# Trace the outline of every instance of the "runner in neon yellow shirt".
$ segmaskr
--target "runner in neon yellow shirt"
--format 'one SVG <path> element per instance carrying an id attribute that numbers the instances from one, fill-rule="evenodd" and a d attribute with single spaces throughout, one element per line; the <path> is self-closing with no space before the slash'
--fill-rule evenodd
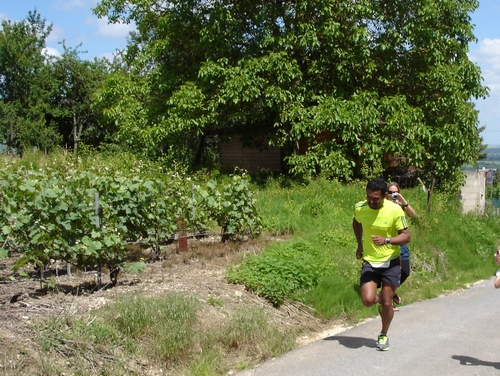
<path id="1" fill-rule="evenodd" d="M 356 252 L 356 257 L 363 260 L 360 281 L 362 302 L 367 308 L 377 303 L 381 304 L 379 311 L 382 319 L 382 329 L 377 342 L 377 349 L 384 351 L 389 349 L 389 343 L 387 333 L 394 314 L 392 303 L 395 291 L 400 283 L 401 271 L 399 258 L 400 250 L 399 245 L 410 243 L 410 234 L 403 210 L 396 204 L 385 199 L 387 192 L 387 184 L 383 179 L 375 178 L 368 182 L 366 190 L 367 200 L 355 205 L 355 210 L 353 222 L 353 229 L 358 245 Z M 382 289 L 380 296 L 377 295 L 377 286 L 381 281 Z"/>

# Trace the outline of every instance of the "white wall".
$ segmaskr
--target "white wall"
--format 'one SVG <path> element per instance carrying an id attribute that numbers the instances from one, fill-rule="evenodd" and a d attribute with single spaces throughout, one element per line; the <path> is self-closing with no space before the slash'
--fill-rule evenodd
<path id="1" fill-rule="evenodd" d="M 461 198 L 463 210 L 464 213 L 475 211 L 479 214 L 484 214 L 485 204 L 486 182 L 486 178 L 487 170 L 480 170 L 478 171 L 465 171 L 466 177 L 466 182 L 461 191 Z"/>

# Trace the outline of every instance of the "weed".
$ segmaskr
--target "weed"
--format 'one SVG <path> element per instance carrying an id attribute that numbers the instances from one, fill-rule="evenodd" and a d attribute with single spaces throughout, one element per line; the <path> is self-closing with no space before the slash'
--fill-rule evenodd
<path id="1" fill-rule="evenodd" d="M 224 306 L 224 301 L 220 298 L 216 297 L 212 295 L 208 298 L 207 303 L 213 306 L 221 307 Z"/>
<path id="2" fill-rule="evenodd" d="M 235 366 L 232 360 L 238 359 L 238 368 L 247 367 L 249 359 L 262 358 L 278 355 L 293 348 L 297 334 L 292 330 L 282 331 L 271 323 L 268 317 L 261 309 L 242 307 L 231 314 L 225 319 L 213 326 L 200 326 L 195 318 L 201 306 L 198 301 L 180 294 L 171 293 L 158 298 L 147 298 L 136 295 L 118 297 L 116 301 L 86 317 L 75 315 L 63 314 L 38 324 L 35 330 L 43 354 L 57 354 L 72 364 L 72 370 L 77 374 L 104 374 L 108 375 L 141 374 L 140 368 L 146 361 L 148 366 L 156 369 L 165 368 L 176 374 L 203 375 L 218 375 L 226 373 Z M 47 361 L 45 356 L 41 361 L 42 374 L 60 374 L 65 362 L 60 367 L 55 363 Z"/>
<path id="3" fill-rule="evenodd" d="M 315 286 L 325 269 L 325 258 L 318 255 L 318 249 L 305 242 L 297 242 L 293 243 L 277 243 L 264 252 L 257 256 L 249 256 L 236 267 L 229 269 L 228 278 L 231 283 L 244 283 L 249 289 L 266 298 L 274 304 L 279 305 L 298 290 L 311 288 Z"/>

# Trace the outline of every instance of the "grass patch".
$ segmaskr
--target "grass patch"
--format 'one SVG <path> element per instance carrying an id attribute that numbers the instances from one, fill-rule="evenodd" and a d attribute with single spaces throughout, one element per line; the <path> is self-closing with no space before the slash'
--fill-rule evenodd
<path id="1" fill-rule="evenodd" d="M 75 315 L 64 314 L 38 324 L 35 329 L 42 354 L 52 354 L 44 359 L 65 359 L 72 364 L 72 370 L 79 375 L 102 374 L 108 375 L 143 374 L 145 368 L 167 374 L 184 375 L 218 375 L 226 373 L 235 367 L 239 369 L 272 356 L 276 356 L 293 349 L 298 332 L 291 330 L 282 331 L 271 323 L 267 315 L 260 308 L 242 307 L 233 312 L 222 321 L 210 326 L 203 325 L 197 318 L 203 305 L 197 300 L 181 294 L 170 293 L 162 297 L 148 298 L 137 295 L 119 297 L 112 303 L 86 317 Z M 41 362 L 46 374 L 57 374 L 63 372 L 66 362 Z"/>
<path id="2" fill-rule="evenodd" d="M 322 278 L 317 286 L 305 293 L 302 297 L 302 301 L 306 304 L 315 307 L 317 314 L 323 318 L 348 318 L 351 320 L 356 320 L 361 318 L 358 313 L 364 308 L 360 298 L 359 283 L 355 283 L 338 275 L 327 275 Z"/>

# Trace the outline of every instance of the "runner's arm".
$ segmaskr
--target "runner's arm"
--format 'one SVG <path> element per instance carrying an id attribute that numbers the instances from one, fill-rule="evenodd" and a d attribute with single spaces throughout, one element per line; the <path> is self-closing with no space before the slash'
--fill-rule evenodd
<path id="1" fill-rule="evenodd" d="M 353 229 L 357 242 L 356 259 L 361 259 L 363 254 L 362 233 L 363 233 L 362 226 L 359 222 L 358 223 L 354 217 L 352 225 Z"/>
<path id="2" fill-rule="evenodd" d="M 408 244 L 411 240 L 409 228 L 404 228 L 406 229 L 398 230 L 398 235 L 395 237 L 390 238 L 391 240 L 391 244 L 395 245 L 399 245 Z"/>
<path id="3" fill-rule="evenodd" d="M 390 244 L 395 245 L 401 245 L 406 244 L 410 242 L 410 237 L 409 228 L 404 228 L 406 229 L 398 230 L 398 235 L 394 237 L 390 237 Z M 386 238 L 382 236 L 374 235 L 372 235 L 371 238 L 375 245 L 380 246 L 386 244 Z"/>

